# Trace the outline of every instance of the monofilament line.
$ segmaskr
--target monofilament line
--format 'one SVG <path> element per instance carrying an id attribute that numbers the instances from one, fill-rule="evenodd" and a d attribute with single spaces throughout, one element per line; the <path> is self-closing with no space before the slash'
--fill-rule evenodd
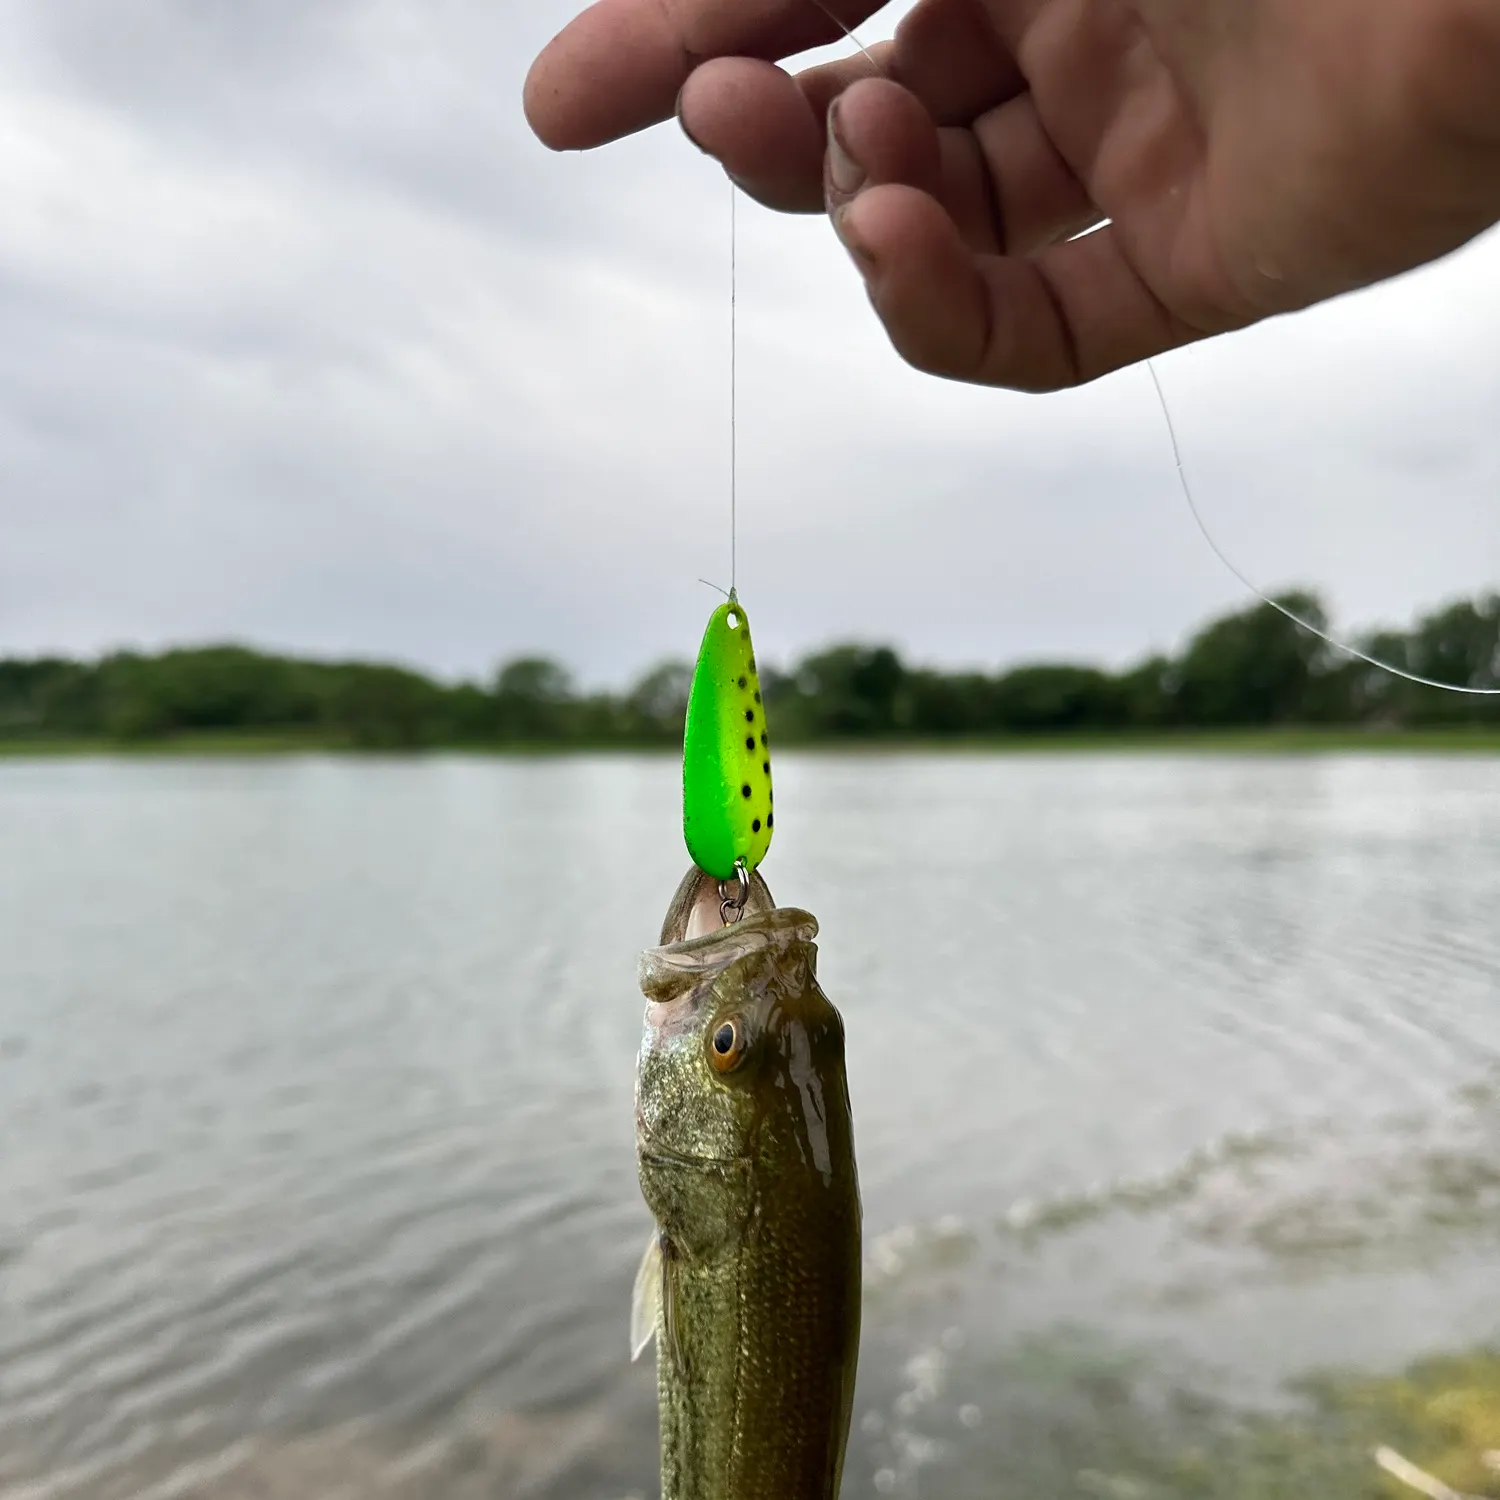
<path id="1" fill-rule="evenodd" d="M 730 363 L 730 489 L 731 513 L 731 601 L 737 596 L 737 374 L 737 189 L 732 180 L 729 185 L 730 195 L 730 287 L 731 294 L 730 331 L 731 356 Z"/>
<path id="2" fill-rule="evenodd" d="M 1231 561 L 1214 539 L 1198 510 L 1185 470 L 1175 426 L 1154 363 L 1148 359 L 1146 366 L 1152 380 L 1166 424 L 1180 487 L 1192 517 L 1208 546 L 1223 565 L 1250 593 L 1296 624 L 1341 652 L 1379 670 L 1418 685 L 1474 696 L 1500 696 L 1500 688 L 1486 688 L 1442 682 L 1413 673 L 1369 655 L 1329 634 L 1263 592 Z"/>
<path id="3" fill-rule="evenodd" d="M 878 75 L 884 76 L 883 71 L 878 63 L 855 32 L 822 0 L 811 0 L 812 4 L 839 28 L 865 58 Z"/>
<path id="4" fill-rule="evenodd" d="M 738 188 L 730 181 L 730 193 L 730 424 L 731 600 L 737 598 L 737 498 L 738 476 L 737 447 L 737 209 Z M 870 64 L 878 75 L 882 70 L 856 34 L 821 0 L 812 0 L 813 4 L 838 26 Z"/>

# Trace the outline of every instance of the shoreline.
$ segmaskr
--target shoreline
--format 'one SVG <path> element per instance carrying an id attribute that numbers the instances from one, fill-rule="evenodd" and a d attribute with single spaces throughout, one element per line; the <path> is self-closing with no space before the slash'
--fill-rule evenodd
<path id="1" fill-rule="evenodd" d="M 1340 728 L 1241 729 L 959 737 L 888 737 L 784 742 L 776 748 L 779 756 L 886 757 L 924 755 L 1024 757 L 1038 755 L 1219 755 L 1300 756 L 1338 754 L 1471 756 L 1500 755 L 1500 726 L 1407 729 L 1403 730 Z M 441 756 L 504 759 L 530 759 L 604 755 L 677 757 L 679 745 L 598 741 L 484 744 L 454 742 L 415 746 L 358 745 L 332 736 L 281 734 L 205 733 L 139 740 L 86 737 L 0 740 L 0 760 L 215 758 L 307 755 L 414 759 Z"/>

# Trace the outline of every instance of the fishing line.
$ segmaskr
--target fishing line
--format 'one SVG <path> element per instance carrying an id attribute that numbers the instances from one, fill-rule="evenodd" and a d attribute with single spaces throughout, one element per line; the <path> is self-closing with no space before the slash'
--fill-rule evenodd
<path id="1" fill-rule="evenodd" d="M 1146 364 L 1166 426 L 1180 489 L 1194 523 L 1213 554 L 1238 582 L 1256 598 L 1336 650 L 1396 678 L 1437 690 L 1479 697 L 1500 696 L 1500 687 L 1488 688 L 1444 682 L 1415 673 L 1373 656 L 1330 634 L 1264 592 L 1233 563 L 1211 534 L 1197 506 L 1187 475 L 1174 422 L 1154 362 L 1148 359 Z M 824 0 L 809 1 L 833 22 L 854 45 L 879 76 L 888 76 L 854 31 L 838 17 Z"/>
<path id="2" fill-rule="evenodd" d="M 731 584 L 727 596 L 731 603 L 737 601 L 737 502 L 739 473 L 738 462 L 738 189 L 731 178 L 729 185 L 730 199 L 730 436 L 729 476 L 730 512 Z M 821 0 L 809 1 L 837 25 L 869 63 L 877 75 L 884 76 L 879 64 L 851 28 L 846 24 Z M 721 593 L 725 592 L 720 586 L 700 577 L 701 582 Z"/>
<path id="3" fill-rule="evenodd" d="M 737 188 L 731 179 L 730 185 L 730 474 L 731 544 L 731 584 L 729 594 L 732 603 L 736 598 L 737 576 L 737 499 L 738 477 L 737 444 L 737 395 L 738 373 L 737 328 Z"/>
<path id="4" fill-rule="evenodd" d="M 842 30 L 845 35 L 865 58 L 880 76 L 886 76 L 883 69 L 853 30 L 837 16 L 823 0 L 811 0 L 812 4 L 821 11 Z"/>
<path id="5" fill-rule="evenodd" d="M 1328 633 L 1265 593 L 1232 562 L 1212 536 L 1197 506 L 1187 477 L 1175 427 L 1154 362 L 1147 359 L 1146 367 L 1152 381 L 1166 425 L 1180 488 L 1193 520 L 1210 549 L 1227 570 L 1255 597 L 1327 644 L 1353 658 L 1397 678 L 1419 685 L 1471 696 L 1500 696 L 1500 689 L 1441 682 L 1409 671 L 1370 655 Z"/>

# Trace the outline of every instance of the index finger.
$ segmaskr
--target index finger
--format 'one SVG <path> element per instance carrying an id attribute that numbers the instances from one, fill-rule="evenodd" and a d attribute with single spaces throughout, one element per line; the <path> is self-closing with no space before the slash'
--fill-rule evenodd
<path id="1" fill-rule="evenodd" d="M 564 29 L 535 59 L 525 83 L 524 106 L 529 124 L 543 143 L 555 150 L 587 150 L 669 119 L 683 84 L 698 65 L 715 56 L 741 56 L 773 61 L 840 39 L 844 26 L 857 26 L 882 6 L 885 0 L 599 0 Z"/>

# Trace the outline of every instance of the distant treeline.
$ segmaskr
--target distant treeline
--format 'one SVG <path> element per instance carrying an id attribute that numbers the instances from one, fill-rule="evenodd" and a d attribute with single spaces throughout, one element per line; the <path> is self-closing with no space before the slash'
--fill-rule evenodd
<path id="1" fill-rule="evenodd" d="M 1119 673 L 1085 665 L 1039 663 L 988 673 L 949 673 L 907 664 L 888 646 L 846 643 L 810 655 L 785 672 L 762 665 L 770 726 L 778 741 L 1043 735 L 1306 726 L 1379 727 L 1500 724 L 1500 700 L 1444 693 L 1403 682 L 1332 649 L 1266 605 L 1212 620 L 1175 657 L 1155 656 Z M 319 662 L 267 654 L 237 646 L 211 646 L 149 655 L 124 652 L 95 661 L 0 659 L 0 739 L 146 741 L 198 734 L 270 736 L 365 748 L 513 745 L 669 745 L 679 740 L 691 669 L 685 661 L 660 664 L 625 693 L 579 693 L 564 666 L 535 657 L 508 662 L 488 684 L 445 684 L 401 667 L 359 662 Z M 1437 680 L 1477 687 L 1500 687 L 1500 594 L 1450 604 L 1420 619 L 1409 632 L 1380 631 L 1357 641 L 1366 652 Z M 1298 590 L 1281 601 L 1297 613 L 1323 625 L 1326 614 L 1316 594 Z"/>

